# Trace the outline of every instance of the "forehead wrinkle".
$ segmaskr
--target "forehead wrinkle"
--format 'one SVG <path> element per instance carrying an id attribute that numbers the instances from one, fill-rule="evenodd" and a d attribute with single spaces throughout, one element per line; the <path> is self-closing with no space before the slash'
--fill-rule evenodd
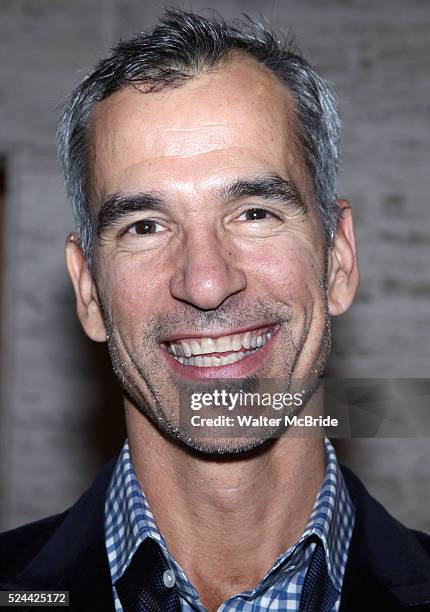
<path id="1" fill-rule="evenodd" d="M 224 127 L 224 124 L 220 122 L 207 122 L 195 127 L 191 127 L 187 128 L 183 127 L 167 127 L 162 129 L 166 132 L 183 132 L 187 133 L 197 131 L 199 131 L 202 127 L 205 128 L 209 127 L 210 128 L 215 128 Z"/>
<path id="2" fill-rule="evenodd" d="M 235 107 L 239 111 L 235 121 L 242 119 L 242 110 L 253 110 L 257 102 L 258 110 L 265 115 L 273 110 L 274 99 L 279 100 L 284 108 L 279 120 L 288 123 L 289 110 L 294 111 L 294 102 L 288 88 L 268 69 L 251 58 L 240 56 L 211 75 L 204 73 L 184 83 L 181 87 L 166 91 L 149 93 L 139 97 L 138 105 L 144 113 L 148 113 L 146 126 L 141 126 L 149 137 L 158 130 L 176 137 L 180 134 L 192 134 L 206 129 L 213 132 L 211 138 L 219 138 L 219 131 L 224 129 L 224 111 L 231 112 Z M 132 102 L 136 94 L 127 87 L 97 104 L 94 115 L 94 124 L 100 126 L 101 114 L 110 124 L 111 120 L 119 127 L 118 118 L 122 111 L 124 95 L 131 95 L 129 110 L 135 117 L 136 104 Z M 226 98 L 217 104 L 213 103 L 214 87 L 223 86 Z M 203 117 L 199 117 L 201 108 L 210 108 L 219 116 L 202 122 Z M 164 116 L 164 124 L 158 124 L 159 111 L 165 109 L 173 105 L 173 111 Z M 197 126 L 188 127 L 183 125 L 191 121 L 201 122 Z M 183 107 L 182 112 L 173 112 L 177 103 Z M 244 80 L 251 69 L 253 78 Z M 281 110 L 279 102 L 276 106 L 279 114 Z M 194 103 L 194 95 L 198 96 L 197 103 Z M 178 145 L 174 142 L 174 149 L 178 150 Z M 225 79 L 230 72 L 232 77 Z M 258 87 L 254 84 L 255 80 L 259 83 Z M 217 82 L 221 78 L 221 85 Z"/>
<path id="3" fill-rule="evenodd" d="M 143 101 L 142 116 L 139 109 L 131 107 L 142 129 L 142 137 L 148 136 L 152 141 L 144 152 L 146 158 L 121 169 L 115 162 L 120 148 L 124 145 L 131 152 L 138 144 L 139 133 L 134 125 L 134 140 L 123 141 L 122 132 L 117 130 L 128 126 L 127 114 L 117 123 L 118 114 L 124 116 L 123 96 L 131 92 L 125 87 L 97 105 L 90 124 L 92 130 L 90 147 L 92 188 L 99 202 L 103 197 L 103 192 L 124 191 L 128 178 L 134 180 L 132 167 L 154 162 L 159 158 L 173 160 L 193 160 L 228 148 L 245 151 L 249 145 L 257 151 L 256 162 L 259 156 L 259 146 L 266 144 L 264 148 L 272 159 L 266 159 L 265 167 L 268 171 L 276 157 L 284 159 L 278 159 L 288 172 L 309 184 L 310 180 L 304 162 L 297 110 L 293 96 L 287 86 L 263 66 L 245 58 L 237 59 L 210 77 L 209 87 L 206 87 L 205 97 L 197 106 L 204 106 L 211 101 L 211 83 L 219 87 L 218 79 L 234 67 L 232 73 L 237 78 L 239 64 L 257 67 L 259 73 L 252 72 L 258 83 L 258 88 L 253 81 L 263 105 L 259 105 L 260 115 L 263 110 L 265 117 L 270 110 L 278 87 L 276 114 L 278 119 L 269 130 L 257 129 L 261 124 L 247 126 L 240 113 L 235 115 L 239 123 L 223 123 L 220 108 L 214 110 L 222 120 L 208 118 L 196 126 L 191 123 L 204 118 L 193 115 L 191 98 L 185 117 L 179 112 L 161 115 L 166 121 L 150 126 L 153 120 L 157 121 L 160 105 L 164 107 L 163 100 L 170 100 L 170 106 L 179 94 L 184 105 L 184 95 L 190 95 L 192 89 L 204 84 L 205 75 L 194 78 L 179 88 L 165 91 L 160 99 L 160 93 L 147 93 L 139 98 Z M 116 185 L 109 181 L 112 172 L 104 172 L 108 181 L 104 181 L 99 156 L 106 158 L 118 180 Z M 245 88 L 239 74 L 239 91 L 245 104 L 245 113 L 254 108 L 245 100 L 250 92 L 249 83 Z M 237 128 L 241 139 L 247 134 L 254 133 L 254 140 L 247 138 L 244 143 L 234 137 Z M 241 111 L 240 100 L 235 97 L 231 105 Z M 119 140 L 107 129 L 111 125 L 115 127 Z M 278 152 L 277 157 L 273 145 L 283 143 Z M 115 167 L 121 172 L 123 176 L 118 176 Z M 139 189 L 139 184 L 128 186 Z M 163 134 L 168 142 L 163 144 Z M 284 133 L 284 138 L 280 138 L 280 132 Z M 312 191 L 305 187 L 304 192 Z M 142 173 L 142 182 L 146 179 Z M 277 166 L 276 171 L 283 170 Z M 198 138 L 199 133 L 204 137 Z M 192 124 L 187 126 L 186 121 Z"/>
<path id="4" fill-rule="evenodd" d="M 157 152 L 159 157 L 174 157 L 182 159 L 190 158 L 215 151 L 226 150 L 232 148 L 244 148 L 243 144 L 235 135 L 231 128 L 225 124 L 219 123 L 214 124 L 205 124 L 184 128 L 157 128 L 147 131 L 146 136 L 148 149 Z"/>
<path id="5" fill-rule="evenodd" d="M 256 187 L 250 183 L 260 183 L 265 179 L 279 179 L 282 175 L 286 184 L 290 184 L 298 197 L 290 199 L 302 204 L 303 209 L 307 208 L 305 195 L 297 182 L 287 169 L 287 175 L 274 166 L 266 163 L 260 164 L 257 158 L 253 167 L 248 169 L 240 164 L 240 150 L 233 149 L 231 155 L 238 160 L 238 166 L 235 171 L 233 165 L 224 165 L 217 167 L 213 175 L 209 170 L 202 174 L 196 167 L 196 176 L 190 175 L 188 168 L 175 168 L 173 173 L 169 175 L 169 168 L 162 167 L 161 177 L 163 185 L 157 178 L 157 174 L 150 174 L 147 182 L 144 175 L 140 175 L 135 187 L 125 184 L 113 190 L 115 194 L 123 195 L 132 197 L 146 194 L 157 197 L 159 201 L 163 200 L 165 209 L 175 208 L 180 201 L 184 199 L 196 203 L 203 198 L 207 198 L 214 202 L 224 202 L 229 199 L 233 200 L 252 195 L 250 191 Z M 108 197 L 94 188 L 93 193 L 97 198 L 98 206 L 93 208 L 95 220 L 100 222 L 95 208 L 99 208 Z M 127 168 L 127 174 L 140 174 L 139 169 L 143 162 L 139 162 Z M 206 165 L 205 158 L 214 151 L 203 153 L 197 153 L 187 159 L 201 158 Z M 156 163 L 157 159 L 165 160 L 167 156 L 160 156 L 149 161 Z M 176 159 L 186 159 L 171 155 L 173 165 Z M 274 197 L 269 194 L 259 193 L 260 197 Z M 238 187 L 242 187 L 242 192 L 238 191 Z M 245 188 L 249 189 L 247 193 L 243 192 Z M 280 188 L 278 194 L 282 195 Z"/>

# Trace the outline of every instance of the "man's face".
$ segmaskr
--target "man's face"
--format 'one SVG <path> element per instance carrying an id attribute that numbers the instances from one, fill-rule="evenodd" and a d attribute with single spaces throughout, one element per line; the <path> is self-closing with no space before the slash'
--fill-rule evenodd
<path id="1" fill-rule="evenodd" d="M 97 105 L 91 131 L 93 163 L 92 185 L 94 218 L 100 229 L 94 252 L 97 287 L 114 367 L 132 403 L 163 430 L 199 448 L 204 446 L 178 430 L 178 390 L 202 390 L 218 379 L 255 379 L 304 378 L 319 373 L 324 365 L 329 345 L 329 326 L 326 279 L 326 254 L 321 221 L 316 210 L 311 182 L 301 156 L 292 97 L 278 79 L 252 59 L 238 58 L 224 68 L 189 81 L 179 88 L 146 94 L 143 87 L 127 87 Z M 245 447 L 244 439 L 224 444 L 231 451 Z"/>

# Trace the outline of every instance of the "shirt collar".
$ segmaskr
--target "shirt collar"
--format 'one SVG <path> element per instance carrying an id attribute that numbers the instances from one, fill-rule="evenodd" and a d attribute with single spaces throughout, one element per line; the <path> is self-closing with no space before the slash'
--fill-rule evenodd
<path id="1" fill-rule="evenodd" d="M 145 496 L 140 486 L 131 461 L 129 446 L 126 439 L 113 472 L 107 495 L 105 509 L 105 528 L 106 544 L 112 579 L 113 584 L 123 575 L 139 545 L 148 537 L 152 538 L 161 545 L 163 549 L 167 549 L 164 540 L 159 531 Z"/>
<path id="2" fill-rule="evenodd" d="M 340 593 L 348 554 L 348 548 L 354 524 L 354 508 L 336 457 L 334 447 L 326 437 L 325 442 L 327 465 L 324 479 L 316 499 L 301 540 L 306 539 L 310 534 L 315 534 L 323 543 L 329 575 L 336 588 Z"/>
<path id="3" fill-rule="evenodd" d="M 168 561 L 176 570 L 178 578 L 178 588 L 189 596 L 196 598 L 196 593 L 180 567 L 168 552 L 166 544 L 158 528 L 143 491 L 140 486 L 131 461 L 128 441 L 126 441 L 114 469 L 107 496 L 105 510 L 105 525 L 106 545 L 113 584 L 123 575 L 139 545 L 148 537 L 153 538 L 161 547 Z M 312 551 L 305 545 L 315 536 L 319 538 L 324 548 L 329 575 L 335 588 L 340 592 L 354 523 L 354 509 L 336 458 L 335 450 L 329 440 L 325 438 L 325 445 L 327 461 L 325 476 L 305 529 L 299 541 L 281 555 L 260 583 L 259 587 L 273 580 L 277 572 L 283 570 L 294 556 L 298 562 L 306 563 Z"/>

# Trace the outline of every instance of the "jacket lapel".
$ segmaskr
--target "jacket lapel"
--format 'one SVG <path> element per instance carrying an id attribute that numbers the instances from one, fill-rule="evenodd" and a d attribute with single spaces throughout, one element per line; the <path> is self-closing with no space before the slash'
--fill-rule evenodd
<path id="1" fill-rule="evenodd" d="M 415 534 L 397 521 L 369 494 L 356 476 L 342 465 L 342 471 L 356 511 L 356 520 L 350 546 L 341 599 L 340 612 L 357 612 L 370 608 L 385 611 L 413 606 L 414 611 L 429 609 L 430 595 L 430 564 L 428 555 Z"/>
<path id="2" fill-rule="evenodd" d="M 360 612 L 370 607 L 382 611 L 411 607 L 416 612 L 430 608 L 430 561 L 424 547 L 430 547 L 430 538 L 407 529 L 387 513 L 381 505 L 371 497 L 359 480 L 350 470 L 342 466 L 342 471 L 356 511 L 356 520 L 350 546 L 341 599 L 340 612 Z M 65 515 L 59 526 L 40 551 L 15 578 L 0 584 L 1 589 L 16 590 L 68 590 L 70 594 L 70 610 L 74 612 L 115 612 L 104 534 L 104 505 L 113 467 L 112 462 L 102 469 L 94 484 Z"/>
<path id="3" fill-rule="evenodd" d="M 32 561 L 21 571 L 7 588 L 40 590 L 47 589 L 69 590 L 70 611 L 77 612 L 114 612 L 114 605 L 109 568 L 104 539 L 104 507 L 107 490 L 113 468 L 113 461 L 103 468 L 90 490 L 85 493 L 67 513 L 59 527 Z"/>

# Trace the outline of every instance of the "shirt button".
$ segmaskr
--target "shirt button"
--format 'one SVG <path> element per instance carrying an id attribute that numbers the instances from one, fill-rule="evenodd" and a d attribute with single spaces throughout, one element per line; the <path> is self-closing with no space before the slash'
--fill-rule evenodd
<path id="1" fill-rule="evenodd" d="M 174 587 L 176 581 L 174 572 L 171 570 L 165 570 L 163 574 L 163 580 L 164 584 L 167 588 L 171 588 Z"/>

